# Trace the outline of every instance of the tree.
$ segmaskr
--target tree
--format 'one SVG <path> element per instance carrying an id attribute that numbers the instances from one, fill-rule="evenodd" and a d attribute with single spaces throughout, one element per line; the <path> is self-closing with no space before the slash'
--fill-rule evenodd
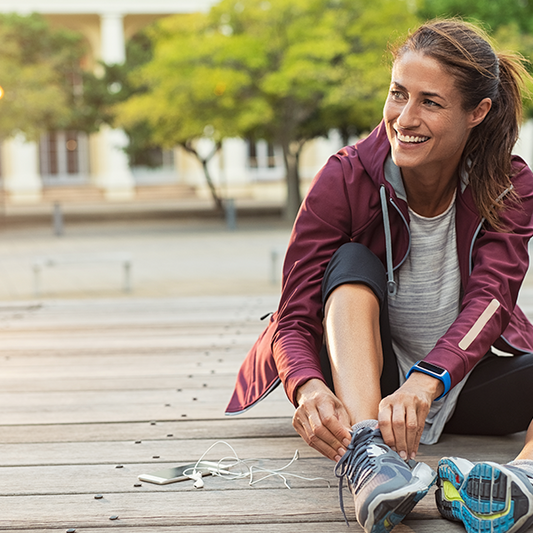
<path id="1" fill-rule="evenodd" d="M 52 30 L 44 18 L 36 14 L 25 16 L 14 14 L 0 14 L 0 78 L 4 96 L 0 101 L 0 137 L 8 137 L 21 132 L 29 139 L 37 139 L 40 133 L 48 130 L 61 129 L 80 129 L 93 132 L 97 125 L 95 112 L 85 101 L 85 84 L 93 79 L 92 74 L 83 71 L 82 64 L 86 50 L 82 35 L 75 32 L 64 30 Z"/>
<path id="2" fill-rule="evenodd" d="M 198 159 L 201 164 L 215 203 L 220 210 L 223 206 L 210 175 L 208 165 L 209 161 L 220 148 L 224 137 L 237 135 L 243 126 L 239 123 L 239 117 L 243 117 L 249 107 L 247 102 L 240 106 L 237 95 L 243 84 L 243 75 L 220 67 L 212 67 L 212 58 L 226 41 L 223 35 L 210 30 L 207 16 L 200 14 L 192 14 L 165 18 L 147 32 L 153 43 L 153 59 L 133 70 L 129 79 L 138 92 L 124 102 L 115 106 L 116 124 L 122 126 L 127 131 L 144 126 L 147 135 L 152 142 L 163 147 L 172 147 L 179 145 Z M 214 149 L 207 155 L 200 153 L 196 146 L 196 141 L 205 136 L 212 138 Z"/>
<path id="3" fill-rule="evenodd" d="M 371 4 L 363 0 L 223 0 L 206 15 L 177 16 L 164 19 L 150 34 L 154 44 L 154 59 L 133 74 L 148 90 L 121 105 L 118 116 L 125 128 L 139 121 L 147 121 L 152 129 L 154 140 L 164 145 L 180 144 L 190 150 L 194 149 L 194 140 L 204 135 L 207 127 L 217 148 L 225 136 L 262 138 L 282 146 L 287 174 L 287 215 L 293 219 L 300 205 L 299 159 L 304 144 L 336 127 L 347 133 L 375 125 L 379 120 L 389 78 L 388 67 L 382 60 L 388 37 L 396 30 L 406 29 L 415 19 L 404 0 L 377 0 Z"/>

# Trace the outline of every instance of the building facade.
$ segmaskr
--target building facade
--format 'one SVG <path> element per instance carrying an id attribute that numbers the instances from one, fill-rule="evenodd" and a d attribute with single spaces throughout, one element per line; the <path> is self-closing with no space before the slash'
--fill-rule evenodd
<path id="1" fill-rule="evenodd" d="M 30 204 L 42 201 L 48 190 L 60 187 L 78 187 L 99 189 L 103 201 L 134 201 L 140 188 L 173 183 L 194 187 L 201 197 L 209 195 L 200 163 L 179 149 L 163 152 L 159 168 L 130 167 L 128 159 L 123 149 L 129 139 L 122 130 L 103 127 L 97 134 L 87 135 L 82 132 L 69 131 L 44 133 L 39 143 L 29 142 L 21 135 L 3 142 L 0 153 L 0 169 L 6 202 L 14 204 Z M 160 17 L 174 14 L 207 11 L 215 0 L 85 0 L 3 0 L 0 4 L 0 12 L 15 12 L 22 14 L 37 12 L 46 17 L 53 26 L 75 30 L 83 34 L 89 46 L 89 65 L 97 70 L 99 59 L 111 65 L 124 62 L 126 41 L 136 33 Z M 239 139 L 229 139 L 224 142 L 222 149 L 209 164 L 211 173 L 222 194 L 233 197 L 260 197 L 267 200 L 281 200 L 285 192 L 283 156 L 279 148 L 260 141 L 252 143 Z M 339 139 L 333 134 L 331 139 L 312 143 L 301 157 L 303 178 L 311 178 L 329 155 L 340 147 Z M 207 138 L 199 142 L 199 150 L 208 153 L 213 148 Z"/>

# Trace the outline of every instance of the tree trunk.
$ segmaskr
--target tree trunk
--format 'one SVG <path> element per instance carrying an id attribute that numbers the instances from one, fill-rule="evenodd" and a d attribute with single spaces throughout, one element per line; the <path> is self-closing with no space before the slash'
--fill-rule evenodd
<path id="1" fill-rule="evenodd" d="M 215 203 L 216 209 L 222 212 L 224 211 L 224 207 L 223 202 L 218 193 L 210 174 L 208 167 L 208 163 L 221 148 L 222 144 L 220 141 L 216 143 L 213 150 L 206 158 L 202 158 L 195 148 L 192 145 L 190 141 L 180 144 L 187 152 L 195 156 L 201 164 L 204 172 L 204 175 L 212 197 Z"/>
<path id="2" fill-rule="evenodd" d="M 291 142 L 282 143 L 286 172 L 287 194 L 287 200 L 285 213 L 287 220 L 293 223 L 298 213 L 302 199 L 300 191 L 299 158 L 305 141 Z"/>

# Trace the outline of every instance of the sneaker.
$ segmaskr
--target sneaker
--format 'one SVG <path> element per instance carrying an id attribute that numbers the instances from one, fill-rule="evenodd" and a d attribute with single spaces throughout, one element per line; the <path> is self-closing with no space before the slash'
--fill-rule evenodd
<path id="1" fill-rule="evenodd" d="M 437 474 L 428 465 L 411 461 L 407 463 L 383 441 L 380 430 L 364 427 L 354 432 L 347 451 L 335 467 L 335 474 L 339 479 L 339 494 L 340 504 L 346 523 L 348 523 L 344 509 L 342 489 L 344 477 L 354 497 L 356 518 L 366 533 L 386 533 L 399 523 L 427 493 L 435 481 Z"/>
<path id="2" fill-rule="evenodd" d="M 441 515 L 449 520 L 462 521 L 468 533 L 492 532 L 497 533 L 517 533 L 526 531 L 533 523 L 533 482 L 524 471 L 516 466 L 485 462 L 475 464 L 464 459 L 453 457 L 445 457 L 438 464 L 438 488 L 436 492 L 436 503 Z"/>

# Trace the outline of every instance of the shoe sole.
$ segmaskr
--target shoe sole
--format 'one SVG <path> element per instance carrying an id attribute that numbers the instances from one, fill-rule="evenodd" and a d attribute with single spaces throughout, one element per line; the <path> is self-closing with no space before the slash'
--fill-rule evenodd
<path id="1" fill-rule="evenodd" d="M 437 474 L 429 466 L 424 463 L 418 463 L 412 472 L 413 480 L 407 485 L 393 492 L 381 494 L 375 497 L 368 509 L 368 517 L 363 527 L 366 533 L 387 533 L 403 520 L 416 505 L 428 492 L 432 485 L 436 482 Z"/>
<path id="2" fill-rule="evenodd" d="M 488 462 L 475 464 L 468 473 L 462 470 L 453 458 L 445 458 L 439 462 L 438 475 L 438 487 L 436 493 L 436 503 L 441 515 L 450 520 L 463 522 L 468 533 L 524 533 L 533 523 L 533 490 L 531 484 L 506 467 L 495 463 Z"/>

